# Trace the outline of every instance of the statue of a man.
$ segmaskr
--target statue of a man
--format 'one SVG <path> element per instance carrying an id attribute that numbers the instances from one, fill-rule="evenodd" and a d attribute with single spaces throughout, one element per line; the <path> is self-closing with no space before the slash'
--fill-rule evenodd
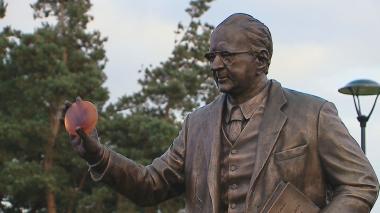
<path id="1" fill-rule="evenodd" d="M 80 136 L 72 137 L 71 142 L 74 148 L 89 164 L 92 180 L 104 182 L 139 205 L 153 205 L 183 193 L 185 194 L 187 212 L 259 212 L 281 182 L 289 183 L 324 212 L 369 212 L 377 197 L 379 185 L 376 175 L 368 160 L 339 118 L 334 104 L 321 98 L 284 88 L 277 81 L 266 79 L 272 54 L 272 41 L 270 31 L 263 23 L 249 15 L 240 13 L 231 15 L 215 28 L 211 36 L 210 52 L 205 55 L 209 62 L 217 85 L 221 93 L 213 102 L 190 113 L 183 123 L 182 129 L 166 152 L 147 166 L 143 166 L 101 145 L 96 135 L 86 135 L 79 127 L 77 131 Z"/>

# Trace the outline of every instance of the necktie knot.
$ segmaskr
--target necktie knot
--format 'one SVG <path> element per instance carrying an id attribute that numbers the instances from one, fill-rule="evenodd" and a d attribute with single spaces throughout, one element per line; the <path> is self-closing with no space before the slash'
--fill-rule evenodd
<path id="1" fill-rule="evenodd" d="M 231 109 L 231 113 L 230 120 L 229 122 L 236 121 L 243 121 L 244 117 L 241 110 L 239 106 L 235 106 Z"/>
<path id="2" fill-rule="evenodd" d="M 231 110 L 230 119 L 227 126 L 227 136 L 229 140 L 233 143 L 235 142 L 239 135 L 242 129 L 242 124 L 243 118 L 244 120 L 243 114 L 239 106 L 234 106 Z"/>

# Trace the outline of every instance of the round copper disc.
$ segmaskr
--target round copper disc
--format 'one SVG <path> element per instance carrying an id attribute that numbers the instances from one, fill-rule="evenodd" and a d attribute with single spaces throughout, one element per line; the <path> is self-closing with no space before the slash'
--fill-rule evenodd
<path id="1" fill-rule="evenodd" d="M 88 101 L 75 101 L 77 102 L 73 103 L 67 111 L 65 115 L 64 121 L 66 130 L 70 135 L 75 135 L 77 134 L 75 130 L 78 127 L 80 127 L 89 135 L 96 126 L 98 115 L 95 105 Z"/>

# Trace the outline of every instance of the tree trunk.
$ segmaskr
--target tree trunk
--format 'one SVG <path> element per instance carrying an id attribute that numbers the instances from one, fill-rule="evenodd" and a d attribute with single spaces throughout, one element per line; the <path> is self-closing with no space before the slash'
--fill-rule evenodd
<path id="1" fill-rule="evenodd" d="M 56 103 L 51 103 L 59 107 L 52 107 L 51 109 L 50 120 L 51 134 L 49 138 L 48 137 L 48 142 L 46 146 L 45 151 L 44 170 L 46 174 L 49 174 L 53 165 L 53 155 L 55 142 L 57 137 L 60 125 L 60 119 L 62 115 L 62 111 L 60 107 L 60 100 Z M 51 189 L 47 188 L 46 196 L 47 208 L 47 213 L 57 213 L 56 206 L 56 201 L 54 192 Z M 63 1 L 60 1 L 59 4 L 58 25 L 60 30 L 61 36 L 63 36 L 64 28 L 64 5 Z M 63 62 L 66 66 L 67 62 L 67 51 L 65 47 L 62 57 Z"/>
<path id="2" fill-rule="evenodd" d="M 60 123 L 61 111 L 58 107 L 57 110 L 53 113 L 51 113 L 50 120 L 51 133 L 48 139 L 47 138 L 47 143 L 45 147 L 45 155 L 43 166 L 44 171 L 46 175 L 50 175 L 51 170 L 53 166 L 53 162 L 54 148 L 55 142 L 59 129 Z M 47 212 L 50 213 L 55 213 L 57 212 L 56 205 L 55 195 L 53 191 L 49 188 L 47 188 L 45 198 L 46 196 Z"/>
<path id="3" fill-rule="evenodd" d="M 56 213 L 56 208 L 55 195 L 53 191 L 52 193 L 52 191 L 48 189 L 46 197 L 47 199 L 47 207 L 48 213 Z"/>
<path id="4" fill-rule="evenodd" d="M 148 207 L 144 208 L 144 213 L 157 213 L 157 207 L 155 206 L 153 207 Z"/>
<path id="5" fill-rule="evenodd" d="M 82 177 L 80 181 L 78 186 L 73 188 L 70 195 L 70 199 L 68 207 L 66 213 L 72 213 L 74 209 L 75 200 L 76 200 L 78 192 L 82 190 L 86 181 L 88 174 L 87 169 L 82 175 Z"/>
<path id="6" fill-rule="evenodd" d="M 170 109 L 172 108 L 171 103 L 169 100 L 166 106 L 165 105 L 164 114 L 164 118 L 166 121 L 170 121 Z"/>

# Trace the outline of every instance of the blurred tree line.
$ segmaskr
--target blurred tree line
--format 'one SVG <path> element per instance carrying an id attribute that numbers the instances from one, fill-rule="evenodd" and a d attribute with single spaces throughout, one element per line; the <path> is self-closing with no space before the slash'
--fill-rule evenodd
<path id="1" fill-rule="evenodd" d="M 183 116 L 197 107 L 212 100 L 217 94 L 213 84 L 213 78 L 202 55 L 208 50 L 209 36 L 213 27 L 201 21 L 201 16 L 208 10 L 212 0 L 191 0 L 186 12 L 191 17 L 188 24 L 179 23 L 176 31 L 177 37 L 172 55 L 165 61 L 154 67 L 150 66 L 143 70 L 143 77 L 138 81 L 142 89 L 132 95 L 120 97 L 116 103 L 106 104 L 109 98 L 107 89 L 102 85 L 106 79 L 104 69 L 107 61 L 104 45 L 107 39 L 101 35 L 99 31 L 88 31 L 87 24 L 94 18 L 87 13 L 91 7 L 91 0 L 38 0 L 32 4 L 35 19 L 49 18 L 55 21 L 45 22 L 32 33 L 24 33 L 10 27 L 3 28 L 0 34 L 0 212 L 158 212 L 176 212 L 184 206 L 184 200 L 180 197 L 150 208 L 143 208 L 136 206 L 101 183 L 95 183 L 90 179 L 85 162 L 72 151 L 62 121 L 62 109 L 65 100 L 73 100 L 78 96 L 96 103 L 99 113 L 98 130 L 101 137 L 101 142 L 120 153 L 143 164 L 148 164 L 165 151 L 178 132 Z M 6 14 L 7 3 L 0 0 L 0 21 Z"/>

